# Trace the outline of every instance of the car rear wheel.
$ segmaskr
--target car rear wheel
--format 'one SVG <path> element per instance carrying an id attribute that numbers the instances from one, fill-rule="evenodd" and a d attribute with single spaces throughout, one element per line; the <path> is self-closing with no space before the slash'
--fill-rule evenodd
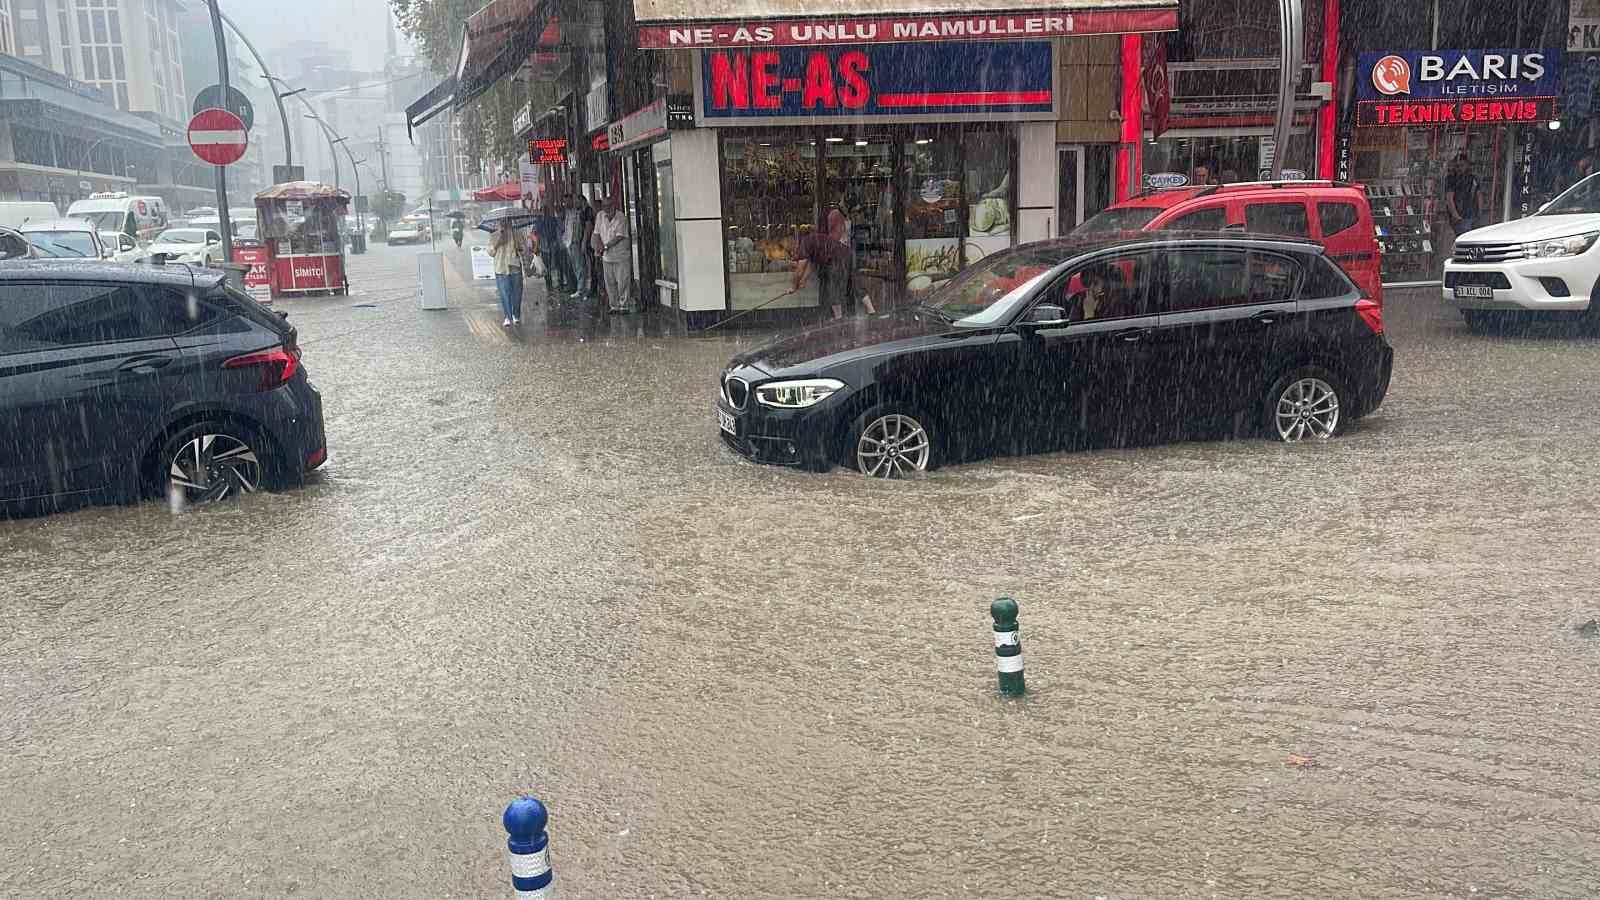
<path id="1" fill-rule="evenodd" d="M 925 422 L 927 418 L 904 409 L 880 408 L 858 417 L 849 444 L 850 462 L 860 472 L 870 477 L 892 478 L 909 476 L 933 468 L 936 460 L 933 438 Z"/>
<path id="2" fill-rule="evenodd" d="M 1326 370 L 1316 367 L 1304 367 L 1288 373 L 1276 382 L 1267 395 L 1264 419 L 1271 433 L 1280 441 L 1289 443 L 1310 440 L 1326 440 L 1338 434 L 1345 423 L 1348 395 L 1339 380 Z"/>
<path id="3" fill-rule="evenodd" d="M 228 422 L 203 422 L 187 428 L 168 439 L 155 458 L 152 479 L 175 504 L 199 505 L 231 498 L 265 489 L 273 479 L 272 459 L 264 442 L 250 430 Z"/>

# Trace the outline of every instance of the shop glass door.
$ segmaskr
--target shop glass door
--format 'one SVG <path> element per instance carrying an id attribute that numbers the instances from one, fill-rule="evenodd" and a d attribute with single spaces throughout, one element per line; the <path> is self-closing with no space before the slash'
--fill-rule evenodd
<path id="1" fill-rule="evenodd" d="M 906 295 L 913 302 L 954 276 L 962 268 L 963 208 L 961 168 L 962 143 L 959 126 L 921 126 L 907 134 L 902 143 L 903 163 L 897 189 L 902 193 L 904 207 Z"/>
<path id="2" fill-rule="evenodd" d="M 884 300 L 898 293 L 900 280 L 895 258 L 899 240 L 894 198 L 894 138 L 890 132 L 856 132 L 847 136 L 830 131 L 825 134 L 824 189 L 823 199 L 824 215 L 832 208 L 838 208 L 846 217 L 845 242 L 851 251 L 852 278 L 848 290 L 850 300 L 859 302 L 863 296 L 869 298 L 871 309 L 883 308 Z"/>
<path id="3" fill-rule="evenodd" d="M 1084 181 L 1084 167 L 1083 148 L 1079 146 L 1058 146 L 1058 191 L 1057 226 L 1052 236 L 1064 235 L 1076 228 L 1084 219 L 1084 195 L 1080 188 Z"/>
<path id="4" fill-rule="evenodd" d="M 813 130 L 767 130 L 720 134 L 722 143 L 725 246 L 730 307 L 732 311 L 819 306 L 818 280 L 813 278 L 796 291 L 792 285 L 799 239 L 811 232 L 822 210 L 818 199 L 819 157 Z"/>
<path id="5" fill-rule="evenodd" d="M 963 135 L 963 223 L 966 232 L 963 237 L 962 264 L 968 266 L 993 253 L 1010 248 L 1014 243 L 1015 199 L 1013 171 L 1012 130 L 1002 127 L 968 126 Z"/>

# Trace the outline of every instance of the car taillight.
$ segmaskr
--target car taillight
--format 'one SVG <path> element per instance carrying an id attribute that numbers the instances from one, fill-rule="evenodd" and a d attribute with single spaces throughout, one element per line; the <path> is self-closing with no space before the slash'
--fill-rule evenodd
<path id="1" fill-rule="evenodd" d="M 222 364 L 225 369 L 255 368 L 261 374 L 257 389 L 263 391 L 278 387 L 290 381 L 299 369 L 298 351 L 290 351 L 281 346 L 277 346 L 265 350 L 230 358 Z"/>
<path id="2" fill-rule="evenodd" d="M 1363 298 L 1356 302 L 1354 310 L 1372 331 L 1375 335 L 1382 335 L 1384 332 L 1381 306 L 1372 300 Z"/>

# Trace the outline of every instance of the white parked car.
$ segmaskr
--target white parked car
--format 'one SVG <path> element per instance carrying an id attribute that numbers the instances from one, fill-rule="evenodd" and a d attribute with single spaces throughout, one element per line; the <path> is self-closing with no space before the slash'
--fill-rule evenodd
<path id="1" fill-rule="evenodd" d="M 217 231 L 206 228 L 171 228 L 159 234 L 142 256 L 151 258 L 163 253 L 168 261 L 210 266 L 223 260 L 221 237 Z"/>
<path id="2" fill-rule="evenodd" d="M 1470 329 L 1477 331 L 1492 327 L 1508 317 L 1552 312 L 1585 319 L 1588 325 L 1600 331 L 1600 303 L 1593 303 L 1600 274 L 1600 251 L 1594 248 L 1600 233 L 1600 174 L 1582 180 L 1531 216 L 1468 231 L 1457 237 L 1453 256 L 1445 264 L 1443 286 L 1445 301 L 1461 311 Z"/>
<path id="3" fill-rule="evenodd" d="M 20 230 L 28 240 L 49 256 L 64 258 L 77 258 L 99 260 L 110 260 L 114 255 L 104 242 L 94 224 L 84 219 L 69 218 L 49 221 L 31 222 L 24 224 Z"/>

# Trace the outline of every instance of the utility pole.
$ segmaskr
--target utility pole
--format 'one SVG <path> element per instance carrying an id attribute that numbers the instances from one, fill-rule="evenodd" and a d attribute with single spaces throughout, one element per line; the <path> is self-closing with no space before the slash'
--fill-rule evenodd
<path id="1" fill-rule="evenodd" d="M 225 166 L 215 166 L 215 175 L 220 237 L 222 241 L 222 254 L 225 262 L 233 262 L 231 225 L 229 211 Z M 219 81 L 223 103 L 226 104 L 230 89 L 227 53 L 218 0 L 207 0 L 214 36 L 219 69 Z"/>
<path id="2" fill-rule="evenodd" d="M 388 193 L 390 186 L 388 168 L 388 160 L 387 143 L 384 138 L 383 128 L 380 124 L 376 144 L 380 157 L 381 178 L 383 191 Z"/>

